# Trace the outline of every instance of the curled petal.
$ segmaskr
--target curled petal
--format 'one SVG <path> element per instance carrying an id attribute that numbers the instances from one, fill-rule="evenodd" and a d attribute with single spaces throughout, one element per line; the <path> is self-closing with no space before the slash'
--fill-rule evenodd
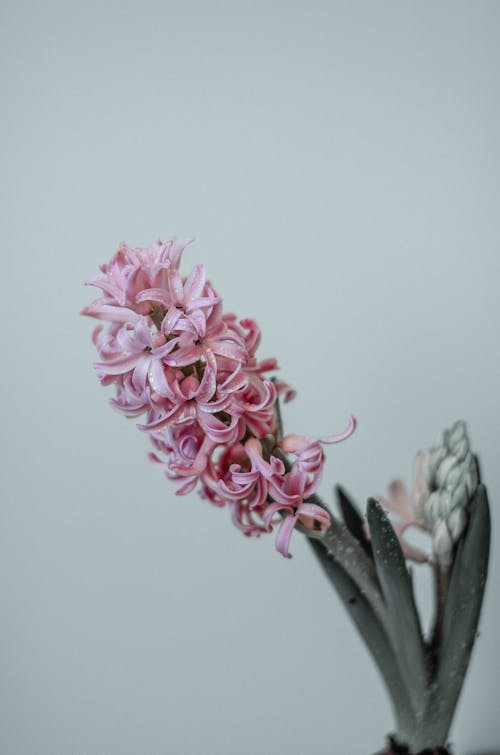
<path id="1" fill-rule="evenodd" d="M 199 422 L 209 438 L 218 443 L 231 444 L 236 442 L 242 434 L 242 430 L 238 417 L 231 417 L 230 425 L 227 425 L 213 415 L 208 413 L 199 415 Z"/>
<path id="2" fill-rule="evenodd" d="M 194 476 L 186 481 L 181 487 L 176 490 L 176 496 L 185 495 L 191 492 L 195 488 L 198 481 L 198 476 Z"/>
<path id="3" fill-rule="evenodd" d="M 204 403 L 209 402 L 215 396 L 216 390 L 216 375 L 210 367 L 206 366 L 199 388 L 197 395 L 197 400 Z"/>
<path id="4" fill-rule="evenodd" d="M 285 453 L 294 453 L 299 454 L 304 451 L 307 447 L 318 443 L 327 444 L 331 444 L 340 442 L 350 437 L 356 428 L 358 422 L 352 414 L 346 428 L 342 433 L 336 435 L 324 436 L 317 438 L 310 438 L 298 435 L 288 435 L 281 439 L 279 445 Z"/>
<path id="5" fill-rule="evenodd" d="M 248 384 L 248 376 L 244 374 L 241 364 L 238 364 L 236 368 L 229 376 L 219 387 L 221 392 L 226 393 L 234 392 L 243 388 Z"/>
<path id="6" fill-rule="evenodd" d="M 299 520 L 302 525 L 308 529 L 325 531 L 329 527 L 331 520 L 329 513 L 323 508 L 315 504 L 302 503 L 297 510 Z"/>
<path id="7" fill-rule="evenodd" d="M 159 430 L 181 421 L 185 421 L 189 418 L 186 414 L 183 405 L 179 406 L 174 406 L 173 409 L 160 417 L 149 422 L 137 425 L 138 429 L 147 432 L 155 432 Z"/>
<path id="8" fill-rule="evenodd" d="M 157 288 L 151 288 L 140 291 L 136 296 L 136 302 L 138 303 L 146 301 L 154 301 L 158 302 L 164 306 L 167 307 L 171 306 L 171 298 L 166 290 Z"/>
<path id="9" fill-rule="evenodd" d="M 264 380 L 259 388 L 259 396 L 254 404 L 250 401 L 246 401 L 242 400 L 239 404 L 244 411 L 257 412 L 270 405 L 275 403 L 276 397 L 276 391 L 274 386 L 270 381 Z"/>
<path id="10" fill-rule="evenodd" d="M 284 557 L 288 558 L 292 557 L 288 550 L 289 545 L 292 532 L 297 522 L 297 515 L 285 517 L 280 527 L 276 541 L 276 548 Z"/>
<path id="11" fill-rule="evenodd" d="M 281 475 L 284 473 L 285 469 L 283 462 L 275 456 L 271 455 L 269 462 L 265 461 L 262 455 L 262 444 L 255 438 L 250 438 L 245 444 L 245 450 L 254 468 L 258 469 L 261 474 L 267 479 L 271 479 L 274 475 Z"/>
<path id="12" fill-rule="evenodd" d="M 245 337 L 245 344 L 250 354 L 254 354 L 261 340 L 261 334 L 260 329 L 256 321 L 250 318 L 247 318 L 240 321 L 241 326 L 248 331 Z"/>
<path id="13" fill-rule="evenodd" d="M 187 238 L 178 241 L 174 239 L 172 244 L 168 251 L 168 259 L 171 268 L 176 270 L 179 268 L 181 256 L 184 250 L 194 239 L 192 238 Z"/>
<path id="14" fill-rule="evenodd" d="M 170 335 L 177 325 L 182 316 L 182 311 L 174 306 L 169 308 L 161 323 L 161 332 L 166 335 Z"/>
<path id="15" fill-rule="evenodd" d="M 344 441 L 352 435 L 356 429 L 357 425 L 357 420 L 355 416 L 351 415 L 347 426 L 344 431 L 339 434 L 327 436 L 320 437 L 319 439 L 321 443 L 332 444 Z"/>

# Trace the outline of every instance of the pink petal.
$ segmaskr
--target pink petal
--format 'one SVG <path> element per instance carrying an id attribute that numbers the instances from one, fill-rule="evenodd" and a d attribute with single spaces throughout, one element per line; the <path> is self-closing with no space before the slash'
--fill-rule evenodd
<path id="1" fill-rule="evenodd" d="M 342 441 L 346 439 L 352 435 L 355 430 L 357 426 L 357 420 L 354 415 L 351 415 L 347 426 L 344 431 L 337 435 L 325 436 L 319 438 L 320 442 L 329 444 L 333 443 L 337 443 Z"/>
<path id="2" fill-rule="evenodd" d="M 168 335 L 172 332 L 182 315 L 182 310 L 178 309 L 172 305 L 163 319 L 161 325 L 161 332 Z"/>
<path id="3" fill-rule="evenodd" d="M 330 516 L 326 510 L 321 507 L 314 504 L 302 503 L 298 508 L 297 512 L 299 520 L 303 525 L 311 529 L 315 529 L 315 522 L 319 522 L 321 531 L 326 530 L 330 524 L 331 521 Z M 303 517 L 312 520 L 309 522 L 303 522 Z"/>
<path id="4" fill-rule="evenodd" d="M 168 355 L 178 344 L 178 338 L 173 338 L 163 345 L 159 347 L 153 348 L 151 354 L 157 359 L 162 359 Z"/>
<path id="5" fill-rule="evenodd" d="M 168 279 L 170 291 L 173 303 L 177 305 L 183 305 L 184 299 L 184 295 L 183 286 L 179 274 L 174 270 L 168 270 Z"/>
<path id="6" fill-rule="evenodd" d="M 146 301 L 155 301 L 161 303 L 163 306 L 168 307 L 172 305 L 171 298 L 166 290 L 157 288 L 149 288 L 151 289 L 146 289 L 140 292 L 136 295 L 136 302 L 138 303 Z"/>
<path id="7" fill-rule="evenodd" d="M 265 507 L 265 510 L 263 514 L 263 519 L 268 527 L 271 525 L 271 521 L 275 515 L 281 512 L 285 512 L 288 514 L 292 515 L 292 507 L 286 507 L 281 504 L 277 503 L 271 503 Z"/>
<path id="8" fill-rule="evenodd" d="M 152 389 L 154 391 L 161 396 L 166 397 L 173 401 L 174 399 L 174 395 L 170 387 L 166 378 L 164 368 L 161 362 L 156 359 L 152 359 L 149 369 L 149 382 Z"/>
<path id="9" fill-rule="evenodd" d="M 106 321 L 118 323 L 121 322 L 129 322 L 133 323 L 139 318 L 139 314 L 128 308 L 124 307 L 102 304 L 101 304 L 99 299 L 81 310 L 81 314 L 94 317 Z"/>
<path id="10" fill-rule="evenodd" d="M 214 353 L 238 361 L 244 361 L 246 356 L 244 350 L 232 341 L 220 341 L 216 340 L 211 346 Z"/>
<path id="11" fill-rule="evenodd" d="M 137 362 L 137 355 L 128 356 L 128 354 L 127 356 L 110 362 L 97 362 L 93 365 L 95 369 L 110 375 L 116 375 L 123 374 L 134 368 Z"/>
<path id="12" fill-rule="evenodd" d="M 195 310 L 187 315 L 187 319 L 191 322 L 195 330 L 202 339 L 205 336 L 206 330 L 206 319 L 204 314 L 199 310 Z"/>
<path id="13" fill-rule="evenodd" d="M 216 377 L 212 369 L 207 366 L 204 372 L 202 380 L 200 384 L 198 393 L 197 397 L 198 401 L 203 402 L 209 402 L 215 394 L 216 386 Z"/>
<path id="14" fill-rule="evenodd" d="M 242 371 L 241 364 L 238 364 L 236 368 L 232 374 L 220 385 L 220 392 L 232 392 L 240 389 L 244 387 L 248 382 L 248 376 Z"/>
<path id="15" fill-rule="evenodd" d="M 179 241 L 175 240 L 173 244 L 168 251 L 168 258 L 170 262 L 172 269 L 178 269 L 180 263 L 180 259 L 183 252 L 186 246 L 191 243 L 195 239 L 191 238 L 187 238 Z"/>
<path id="16" fill-rule="evenodd" d="M 143 391 L 145 389 L 148 372 L 151 360 L 148 354 L 147 356 L 140 358 L 137 363 L 132 376 L 132 382 L 135 389 Z"/>
<path id="17" fill-rule="evenodd" d="M 189 309 L 200 309 L 212 307 L 223 301 L 220 297 L 215 296 L 213 297 L 200 297 L 190 300 Z"/>
<path id="18" fill-rule="evenodd" d="M 291 554 L 288 552 L 288 548 L 292 532 L 297 522 L 297 515 L 293 516 L 287 516 L 284 520 L 280 527 L 276 542 L 276 548 L 281 554 L 287 558 L 292 558 Z"/>
<path id="19" fill-rule="evenodd" d="M 206 279 L 206 271 L 204 265 L 200 264 L 200 265 L 195 266 L 186 281 L 184 288 L 185 299 L 186 303 L 200 296 L 204 287 Z"/>

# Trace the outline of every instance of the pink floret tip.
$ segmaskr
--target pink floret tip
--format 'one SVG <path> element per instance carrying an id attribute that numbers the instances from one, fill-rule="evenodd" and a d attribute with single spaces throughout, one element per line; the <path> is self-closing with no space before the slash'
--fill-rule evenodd
<path id="1" fill-rule="evenodd" d="M 148 435 L 154 448 L 148 458 L 178 485 L 177 495 L 184 495 L 198 488 L 201 496 L 216 506 L 229 508 L 233 523 L 248 537 L 277 530 L 276 549 L 289 558 L 289 541 L 295 526 L 319 532 L 327 530 L 331 519 L 326 509 L 309 501 L 320 483 L 324 461 L 323 444 L 340 442 L 354 432 L 356 421 L 352 416 L 344 433 L 312 439 L 292 434 L 281 438 L 277 402 L 290 400 L 296 394 L 287 383 L 267 376 L 278 367 L 276 359 L 259 360 L 256 354 L 261 334 L 255 319 L 241 319 L 223 311 L 222 300 L 207 279 L 204 265 L 196 265 L 187 277 L 180 273 L 181 254 L 192 239 L 179 241 L 174 238 L 143 248 L 122 244 L 109 263 L 101 265 L 102 276 L 86 281 L 102 290 L 102 296 L 83 309 L 81 313 L 101 321 L 94 331 L 93 338 L 99 357 L 94 366 L 102 385 L 114 385 L 113 408 L 128 417 L 144 417 L 138 427 Z"/>

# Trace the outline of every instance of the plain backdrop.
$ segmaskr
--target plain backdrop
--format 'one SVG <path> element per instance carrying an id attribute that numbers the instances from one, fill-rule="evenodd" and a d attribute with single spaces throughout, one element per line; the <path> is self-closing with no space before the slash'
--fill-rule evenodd
<path id="1" fill-rule="evenodd" d="M 147 462 L 148 439 L 129 421 L 112 411 L 92 369 L 91 322 L 78 313 L 98 292 L 81 286 L 123 241 L 144 246 L 162 237 L 194 235 L 197 241 L 185 252 L 184 270 L 203 262 L 228 311 L 257 318 L 263 331 L 261 355 L 278 357 L 282 374 L 299 392 L 285 412 L 286 430 L 312 435 L 340 431 L 353 411 L 360 425 L 353 439 L 330 450 L 321 492 L 330 502 L 334 483 L 342 482 L 361 505 L 398 474 L 411 483 L 414 454 L 457 418 L 465 419 L 490 492 L 494 526 L 492 564 L 480 634 L 451 735 L 456 755 L 496 748 L 500 742 L 499 584 L 499 334 L 500 2 L 237 2 L 147 1 L 5 2 L 1 5 L 2 113 L 2 447 L 0 555 L 0 753 L 10 755 L 364 755 L 380 749 L 393 724 L 385 691 L 369 656 L 298 532 L 293 536 L 290 562 L 274 551 L 273 535 L 248 541 L 232 525 L 227 511 L 215 509 L 195 495 L 176 499 L 171 485 Z M 426 567 L 417 572 L 424 621 L 428 621 L 430 594 Z"/>

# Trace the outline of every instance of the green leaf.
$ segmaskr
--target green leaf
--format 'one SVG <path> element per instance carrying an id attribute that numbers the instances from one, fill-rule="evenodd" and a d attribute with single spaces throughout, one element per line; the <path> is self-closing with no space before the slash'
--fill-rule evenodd
<path id="1" fill-rule="evenodd" d="M 338 504 L 342 514 L 345 523 L 348 529 L 351 533 L 358 541 L 368 555 L 372 558 L 372 547 L 365 530 L 365 521 L 355 504 L 339 484 L 335 488 Z"/>
<path id="2" fill-rule="evenodd" d="M 428 675 L 426 653 L 420 625 L 419 617 L 414 598 L 411 579 L 399 541 L 385 512 L 378 502 L 369 498 L 367 512 L 376 569 L 388 609 L 392 644 L 395 650 L 405 685 L 409 692 L 413 709 L 418 718 L 424 711 L 427 693 Z"/>
<path id="3" fill-rule="evenodd" d="M 309 540 L 310 544 L 324 571 L 335 588 L 373 658 L 386 684 L 393 706 L 398 725 L 399 734 L 402 738 L 414 729 L 414 717 L 408 694 L 403 681 L 395 654 L 389 637 L 369 602 L 355 583 L 331 552 L 326 550 L 320 540 Z"/>
<path id="4" fill-rule="evenodd" d="M 469 663 L 472 650 L 476 637 L 488 570 L 491 525 L 488 500 L 485 485 L 479 485 L 470 506 L 470 519 L 466 532 L 459 544 L 453 566 L 443 620 L 441 650 L 435 677 L 431 686 L 431 691 L 425 717 L 425 725 L 433 744 L 445 742 Z"/>

